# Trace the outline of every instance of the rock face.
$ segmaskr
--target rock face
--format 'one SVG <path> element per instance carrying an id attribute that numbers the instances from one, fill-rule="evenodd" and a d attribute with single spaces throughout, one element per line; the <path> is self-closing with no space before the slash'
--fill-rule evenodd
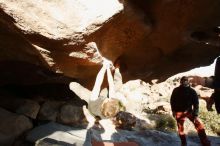
<path id="1" fill-rule="evenodd" d="M 62 145 L 69 146 L 73 145 L 80 146 L 84 145 L 88 146 L 92 146 L 91 142 L 92 143 L 96 142 L 101 141 L 103 142 L 99 145 L 104 145 L 105 140 L 105 145 L 109 144 L 110 145 L 114 145 L 113 142 L 115 142 L 115 145 L 123 145 L 118 143 L 123 143 L 127 145 L 127 142 L 135 142 L 137 145 L 142 146 L 150 145 L 151 146 L 164 146 L 168 145 L 171 146 L 175 146 L 180 145 L 180 140 L 176 133 L 169 133 L 161 132 L 153 130 L 133 131 L 122 130 L 118 130 L 117 133 L 110 133 L 110 139 L 104 134 L 102 130 L 92 129 L 86 130 L 88 129 L 78 129 L 71 127 L 66 126 L 55 123 L 49 123 L 44 125 L 37 127 L 28 133 L 26 139 L 31 142 L 36 142 L 35 145 L 38 146 L 45 146 Z M 200 144 L 198 136 L 189 136 L 187 140 L 190 146 L 197 146 Z M 220 142 L 219 137 L 209 136 L 209 138 L 213 146 L 217 146 Z M 110 131 L 105 131 L 106 134 Z M 93 142 L 92 141 L 93 138 Z"/>
<path id="2" fill-rule="evenodd" d="M 105 57 L 113 61 L 120 59 L 122 73 L 125 80 L 140 78 L 145 81 L 153 79 L 165 79 L 175 73 L 190 69 L 197 66 L 206 65 L 210 64 L 220 53 L 219 33 L 220 18 L 220 1 L 216 0 L 209 1 L 205 0 L 188 0 L 184 1 L 176 0 L 153 1 L 111 0 L 106 1 L 96 0 L 89 2 L 85 0 L 64 0 L 60 1 L 32 0 L 0 0 L 0 66 L 5 69 L 1 71 L 0 82 L 6 84 L 13 83 L 32 84 L 40 82 L 51 81 L 51 74 L 56 77 L 59 75 L 76 79 L 83 85 L 91 88 L 99 68 L 101 60 L 99 52 Z M 69 80 L 64 80 L 59 78 L 63 83 Z M 31 83 L 27 80 L 32 79 Z"/>

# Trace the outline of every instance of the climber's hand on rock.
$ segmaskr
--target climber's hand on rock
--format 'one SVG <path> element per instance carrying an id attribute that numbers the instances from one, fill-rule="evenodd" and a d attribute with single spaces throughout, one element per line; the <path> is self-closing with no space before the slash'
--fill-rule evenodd
<path id="1" fill-rule="evenodd" d="M 110 67 L 111 70 L 115 70 L 115 68 L 113 64 L 111 64 Z"/>
<path id="2" fill-rule="evenodd" d="M 112 62 L 107 59 L 103 57 L 103 66 L 105 66 L 107 68 L 111 68 L 113 66 Z"/>

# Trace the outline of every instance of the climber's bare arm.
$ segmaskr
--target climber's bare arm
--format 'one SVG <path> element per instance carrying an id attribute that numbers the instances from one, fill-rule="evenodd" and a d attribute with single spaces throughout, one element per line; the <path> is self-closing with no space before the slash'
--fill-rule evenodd
<path id="1" fill-rule="evenodd" d="M 115 91 L 113 78 L 111 72 L 110 67 L 108 67 L 107 70 L 107 76 L 109 87 L 109 98 L 111 98 L 115 97 Z"/>
<path id="2" fill-rule="evenodd" d="M 95 84 L 92 91 L 90 98 L 91 101 L 96 100 L 98 100 L 96 99 L 100 96 L 99 95 L 101 89 L 101 85 L 103 81 L 106 70 L 106 66 L 107 67 L 104 63 L 103 66 L 99 72 L 96 78 Z"/>

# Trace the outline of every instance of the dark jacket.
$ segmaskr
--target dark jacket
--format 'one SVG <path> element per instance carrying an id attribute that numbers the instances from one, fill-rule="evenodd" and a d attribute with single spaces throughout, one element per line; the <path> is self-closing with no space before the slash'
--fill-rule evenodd
<path id="1" fill-rule="evenodd" d="M 198 97 L 195 91 L 195 90 L 190 87 L 185 87 L 181 85 L 180 86 L 175 88 L 172 93 L 170 101 L 171 105 L 171 108 L 173 112 L 193 112 L 191 113 L 195 116 L 198 116 L 199 108 L 199 102 Z"/>

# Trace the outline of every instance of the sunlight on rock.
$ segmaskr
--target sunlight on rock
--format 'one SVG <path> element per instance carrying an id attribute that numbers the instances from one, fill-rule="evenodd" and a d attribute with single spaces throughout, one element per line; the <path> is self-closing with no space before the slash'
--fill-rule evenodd
<path id="1" fill-rule="evenodd" d="M 22 29 L 30 33 L 38 32 L 45 36 L 58 38 L 59 37 L 63 37 L 74 34 L 74 32 L 82 32 L 87 29 L 90 25 L 100 25 L 111 17 L 116 13 L 120 12 L 123 8 L 123 5 L 116 0 L 107 1 L 97 0 L 90 1 L 82 0 L 68 0 L 56 1 L 58 0 L 52 1 L 36 0 L 28 1 L 22 0 L 18 2 L 11 0 L 1 6 L 9 13 L 18 17 L 15 17 L 16 21 L 16 25 Z"/>

